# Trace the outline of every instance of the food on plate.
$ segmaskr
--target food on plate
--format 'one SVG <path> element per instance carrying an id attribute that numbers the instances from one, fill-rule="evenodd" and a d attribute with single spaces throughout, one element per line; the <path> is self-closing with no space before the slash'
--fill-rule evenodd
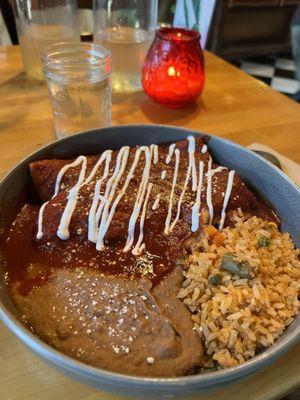
<path id="1" fill-rule="evenodd" d="M 258 352 L 274 343 L 292 321 L 299 310 L 300 267 L 299 256 L 299 250 L 295 250 L 292 242 L 288 234 L 279 232 L 277 225 L 254 216 L 247 220 L 239 209 L 232 227 L 227 227 L 222 230 L 223 242 L 217 245 L 204 229 L 202 239 L 197 242 L 197 247 L 187 258 L 184 273 L 185 279 L 177 297 L 182 299 L 192 313 L 191 317 L 194 323 L 194 328 L 199 334 L 205 349 L 203 368 L 231 367 L 243 362 L 254 356 Z"/>
<path id="2" fill-rule="evenodd" d="M 8 284 L 12 298 L 25 324 L 39 337 L 57 349 L 86 363 L 113 371 L 132 375 L 165 377 L 192 374 L 208 369 L 233 366 L 254 356 L 261 349 L 273 343 L 298 312 L 299 268 L 299 254 L 288 235 L 280 233 L 278 219 L 271 208 L 252 191 L 237 172 L 217 164 L 210 155 L 207 145 L 202 139 L 190 136 L 184 140 L 168 144 L 132 147 L 124 146 L 117 150 L 106 150 L 100 155 L 81 155 L 70 160 L 51 159 L 32 162 L 29 167 L 33 183 L 40 200 L 39 204 L 25 204 L 11 226 L 3 251 Z"/>

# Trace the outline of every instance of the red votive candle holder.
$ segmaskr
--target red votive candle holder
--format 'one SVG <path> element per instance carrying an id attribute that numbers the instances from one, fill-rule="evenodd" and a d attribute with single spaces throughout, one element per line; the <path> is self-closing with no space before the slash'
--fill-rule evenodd
<path id="1" fill-rule="evenodd" d="M 142 84 L 145 92 L 154 100 L 168 107 L 175 108 L 179 108 L 184 107 L 195 101 L 202 91 L 205 79 L 203 52 L 200 45 L 200 32 L 178 28 L 161 28 L 156 31 L 155 38 L 147 54 L 142 73 Z"/>

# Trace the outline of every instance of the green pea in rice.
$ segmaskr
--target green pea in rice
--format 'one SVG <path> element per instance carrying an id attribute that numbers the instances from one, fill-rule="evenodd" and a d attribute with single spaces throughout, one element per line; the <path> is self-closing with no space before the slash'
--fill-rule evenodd
<path id="1" fill-rule="evenodd" d="M 205 348 L 206 356 L 203 367 L 210 368 L 222 368 L 234 366 L 251 358 L 260 350 L 269 346 L 282 334 L 284 330 L 293 320 L 299 310 L 300 266 L 299 256 L 300 251 L 295 248 L 288 233 L 281 233 L 275 224 L 253 217 L 247 220 L 240 216 L 236 216 L 234 228 L 227 227 L 221 231 L 225 239 L 219 247 L 209 241 L 205 234 L 201 242 L 201 247 L 196 248 L 189 257 L 184 273 L 185 279 L 178 295 L 191 311 L 195 330 L 198 331 Z M 220 268 L 222 258 L 225 253 L 232 253 L 238 262 L 248 262 L 251 267 L 251 279 L 243 279 Z M 262 236 L 270 240 L 268 246 L 259 246 L 258 241 Z M 217 275 L 221 278 L 218 284 L 209 284 L 210 277 Z"/>

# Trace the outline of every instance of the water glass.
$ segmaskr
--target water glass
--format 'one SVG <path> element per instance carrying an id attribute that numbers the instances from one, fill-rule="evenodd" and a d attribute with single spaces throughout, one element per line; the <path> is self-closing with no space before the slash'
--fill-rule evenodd
<path id="1" fill-rule="evenodd" d="M 101 44 L 110 49 L 112 56 L 113 69 L 112 80 L 113 92 L 127 93 L 141 90 L 141 73 L 144 61 L 149 47 L 154 37 L 154 33 L 157 25 L 157 0 L 94 0 L 95 19 L 94 38 L 95 42 Z"/>
<path id="2" fill-rule="evenodd" d="M 48 46 L 42 53 L 43 70 L 45 75 L 49 91 L 50 99 L 52 106 L 55 130 L 58 138 L 60 138 L 77 133 L 82 131 L 110 125 L 111 120 L 111 83 L 110 79 L 111 69 L 111 56 L 109 51 L 101 46 L 91 43 L 62 43 L 64 42 Z"/>
<path id="3" fill-rule="evenodd" d="M 40 58 L 42 49 L 51 44 L 58 42 L 72 42 L 79 41 L 79 33 L 77 19 L 77 5 L 76 0 L 40 0 L 36 1 L 28 0 L 13 0 L 14 11 L 24 67 L 28 78 L 38 80 L 44 80 Z"/>

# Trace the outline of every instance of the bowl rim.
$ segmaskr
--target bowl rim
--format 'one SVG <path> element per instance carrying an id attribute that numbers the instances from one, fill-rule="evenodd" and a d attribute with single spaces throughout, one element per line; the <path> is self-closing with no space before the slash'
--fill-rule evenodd
<path id="1" fill-rule="evenodd" d="M 250 374 L 267 365 L 267 359 L 271 362 L 294 345 L 300 340 L 300 324 L 291 333 L 275 343 L 265 350 L 251 359 L 239 365 L 221 370 L 214 371 L 185 376 L 164 378 L 148 377 L 129 375 L 114 372 L 87 364 L 69 356 L 51 346 L 39 338 L 27 329 L 22 323 L 0 300 L 0 318 L 7 327 L 13 333 L 32 350 L 45 360 L 50 362 L 55 365 L 59 365 L 63 370 L 71 372 L 91 380 L 91 378 L 100 382 L 105 379 L 109 380 L 111 384 L 116 385 L 133 384 L 137 387 L 142 389 L 154 385 L 158 389 L 173 387 L 194 386 L 206 388 L 222 383 L 228 382 L 233 380 L 235 376 L 239 378 Z M 126 125 L 116 125 L 105 128 L 100 128 L 81 132 L 75 135 L 54 141 L 39 148 L 21 160 L 3 176 L 0 182 L 0 190 L 5 181 L 9 179 L 12 174 L 28 160 L 40 152 L 49 150 L 56 145 L 70 141 L 74 138 L 97 134 L 102 130 L 127 129 L 131 127 L 148 128 L 153 126 L 159 129 L 171 129 L 181 134 L 187 134 L 211 137 L 225 142 L 240 151 L 245 151 L 253 157 L 261 161 L 273 169 L 287 181 L 298 193 L 300 199 L 300 188 L 282 171 L 276 167 L 270 162 L 251 150 L 228 139 L 208 133 L 177 126 L 156 124 L 130 124 Z"/>

